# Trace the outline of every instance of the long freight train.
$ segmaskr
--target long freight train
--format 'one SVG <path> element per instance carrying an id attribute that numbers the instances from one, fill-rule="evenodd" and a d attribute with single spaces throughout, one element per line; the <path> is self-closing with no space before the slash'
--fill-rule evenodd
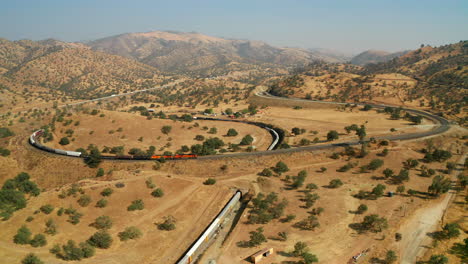
<path id="1" fill-rule="evenodd" d="M 187 264 L 191 263 L 196 260 L 196 257 L 200 254 L 199 250 L 203 250 L 205 242 L 206 244 L 216 233 L 220 227 L 223 222 L 225 218 L 228 214 L 240 200 L 242 197 L 242 193 L 239 189 L 236 192 L 227 203 L 216 217 L 204 231 L 176 263 L 177 264 Z"/>
<path id="2" fill-rule="evenodd" d="M 194 154 L 178 154 L 174 155 L 159 155 L 137 156 L 123 156 L 101 155 L 101 159 L 124 160 L 159 160 L 164 159 L 168 160 L 181 159 L 194 159 L 198 156 Z M 39 138 L 43 135 L 44 131 L 42 129 L 37 131 L 36 131 L 30 136 L 29 141 L 31 145 L 37 148 L 48 152 L 66 156 L 79 157 L 86 158 L 87 156 L 80 152 L 73 151 L 69 151 L 58 149 L 51 148 L 43 145 L 39 142 Z"/>
<path id="3" fill-rule="evenodd" d="M 193 119 L 204 120 L 219 121 L 236 122 L 249 124 L 257 126 L 267 130 L 272 135 L 273 139 L 272 143 L 267 150 L 273 150 L 277 148 L 284 138 L 284 131 L 278 128 L 259 122 L 248 121 L 242 120 L 230 120 L 213 118 L 201 117 L 196 117 Z M 123 155 L 119 156 L 107 155 L 101 155 L 101 159 L 116 160 L 159 160 L 164 159 L 168 160 L 187 159 L 193 159 L 197 158 L 197 154 L 177 154 L 173 155 L 147 155 L 137 156 Z M 38 139 L 43 135 L 44 131 L 42 129 L 37 131 L 36 131 L 30 136 L 29 141 L 31 145 L 37 148 L 48 152 L 66 156 L 79 157 L 86 158 L 87 156 L 80 152 L 74 151 L 68 151 L 59 149 L 55 149 L 45 146 L 40 143 Z"/>

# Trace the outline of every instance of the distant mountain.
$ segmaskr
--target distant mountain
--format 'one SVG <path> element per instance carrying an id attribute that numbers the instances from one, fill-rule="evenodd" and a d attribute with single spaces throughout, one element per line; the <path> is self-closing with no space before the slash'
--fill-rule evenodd
<path id="1" fill-rule="evenodd" d="M 230 72 L 256 69 L 260 66 L 266 68 L 303 66 L 315 60 L 337 61 L 337 58 L 320 52 L 296 48 L 279 48 L 260 41 L 234 40 L 209 36 L 198 33 L 192 33 L 155 31 L 144 33 L 129 33 L 105 38 L 86 43 L 91 49 L 127 57 L 152 66 L 166 72 L 200 75 L 222 75 Z"/>
<path id="2" fill-rule="evenodd" d="M 324 57 L 323 61 L 330 62 L 346 62 L 352 59 L 353 57 L 352 53 L 347 53 L 331 49 L 321 48 L 313 48 L 308 50 L 312 52 L 313 53 L 318 55 L 316 56 L 324 56 Z"/>
<path id="3" fill-rule="evenodd" d="M 367 50 L 353 57 L 350 62 L 351 64 L 363 66 L 367 64 L 385 62 L 397 57 L 401 56 L 407 53 L 409 51 L 406 51 L 391 53 L 385 51 L 373 50 Z"/>
<path id="4" fill-rule="evenodd" d="M 29 91 L 42 90 L 46 89 L 51 91 L 55 90 L 73 97 L 86 98 L 90 96 L 116 93 L 126 90 L 133 90 L 152 87 L 160 82 L 161 75 L 159 71 L 152 67 L 127 58 L 94 51 L 80 43 L 68 43 L 55 40 L 33 41 L 28 40 L 10 41 L 0 38 L 0 84 L 12 91 L 22 91 L 26 89 Z"/>

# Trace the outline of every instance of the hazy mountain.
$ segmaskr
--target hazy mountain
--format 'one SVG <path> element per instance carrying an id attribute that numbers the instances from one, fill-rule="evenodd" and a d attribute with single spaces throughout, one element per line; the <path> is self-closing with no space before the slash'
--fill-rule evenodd
<path id="1" fill-rule="evenodd" d="M 398 57 L 407 53 L 409 51 L 406 51 L 391 53 L 385 51 L 375 50 L 367 50 L 353 57 L 350 62 L 353 64 L 363 66 L 370 63 L 376 63 L 385 62 L 397 57 Z"/>
<path id="2" fill-rule="evenodd" d="M 216 75 L 225 74 L 231 71 L 254 69 L 259 66 L 266 67 L 285 67 L 306 65 L 311 61 L 320 59 L 330 61 L 338 61 L 336 57 L 319 52 L 296 48 L 279 48 L 260 41 L 234 40 L 209 36 L 198 33 L 188 33 L 155 31 L 144 33 L 129 33 L 100 39 L 87 43 L 93 50 L 124 56 L 155 67 L 163 71 L 200 75 Z"/>
<path id="3" fill-rule="evenodd" d="M 313 48 L 309 50 L 318 56 L 324 56 L 324 61 L 329 62 L 344 62 L 348 61 L 353 58 L 353 54 L 339 51 L 331 49 L 321 48 Z"/>

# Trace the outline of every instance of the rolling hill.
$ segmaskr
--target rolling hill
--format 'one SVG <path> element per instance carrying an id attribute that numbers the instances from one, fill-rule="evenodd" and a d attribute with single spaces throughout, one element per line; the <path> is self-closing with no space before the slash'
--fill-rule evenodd
<path id="1" fill-rule="evenodd" d="M 385 62 L 397 57 L 401 56 L 407 53 L 409 51 L 406 51 L 391 53 L 385 51 L 375 50 L 367 50 L 353 57 L 350 61 L 351 65 L 352 64 L 363 66 L 367 64 L 374 63 Z"/>
<path id="2" fill-rule="evenodd" d="M 160 83 L 163 77 L 158 70 L 152 67 L 127 58 L 94 51 L 81 44 L 61 42 L 56 40 L 34 41 L 25 40 L 17 41 L 2 40 L 0 42 L 0 83 L 4 89 L 19 93 L 25 93 L 39 91 L 49 91 L 54 93 L 67 95 L 76 98 L 89 98 L 96 95 L 103 95 L 117 93 L 126 90 L 132 90 L 148 88 Z"/>

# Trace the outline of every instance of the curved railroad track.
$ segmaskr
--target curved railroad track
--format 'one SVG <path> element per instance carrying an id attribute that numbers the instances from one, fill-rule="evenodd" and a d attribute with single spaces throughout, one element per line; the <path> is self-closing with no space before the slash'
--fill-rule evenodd
<path id="1" fill-rule="evenodd" d="M 155 160 L 163 157 L 167 159 L 178 159 L 195 158 L 207 160 L 210 159 L 219 159 L 236 157 L 272 155 L 284 153 L 290 153 L 304 151 L 308 151 L 323 150 L 338 147 L 348 146 L 361 144 L 360 140 L 353 140 L 345 142 L 316 145 L 284 149 L 276 149 L 283 139 L 284 135 L 283 131 L 271 125 L 259 122 L 240 120 L 221 119 L 215 118 L 198 117 L 197 119 L 219 121 L 239 122 L 258 126 L 269 131 L 273 138 L 272 143 L 266 151 L 246 152 L 241 153 L 223 154 L 195 157 L 189 154 L 166 156 L 157 155 L 140 157 L 136 156 L 121 156 L 121 157 L 107 156 L 101 157 L 108 160 Z M 433 136 L 444 133 L 450 129 L 450 122 L 442 117 L 422 110 L 407 108 L 401 108 L 402 110 L 415 115 L 419 115 L 437 124 L 434 128 L 428 131 L 402 134 L 396 135 L 389 135 L 373 137 L 378 140 L 388 140 L 392 141 L 401 140 L 409 140 Z M 31 145 L 41 150 L 60 155 L 84 158 L 79 152 L 67 151 L 45 147 L 39 143 L 36 137 L 39 130 L 30 135 L 29 141 Z M 345 105 L 349 103 L 335 102 L 331 102 L 293 98 L 280 97 L 272 95 L 267 92 L 258 92 L 253 95 L 272 100 L 284 100 L 302 102 L 314 104 Z M 381 109 L 388 107 L 395 107 L 395 106 L 380 104 L 369 104 L 374 108 Z M 109 96 L 104 98 L 95 99 L 92 101 L 111 98 Z M 361 103 L 355 103 L 355 105 L 362 106 L 367 104 Z"/>

